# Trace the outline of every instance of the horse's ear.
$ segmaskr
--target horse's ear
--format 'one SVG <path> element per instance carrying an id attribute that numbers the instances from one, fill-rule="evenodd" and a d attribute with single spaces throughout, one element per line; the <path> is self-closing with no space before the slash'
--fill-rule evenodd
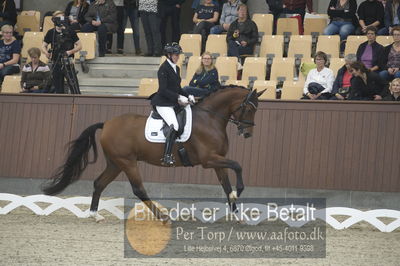
<path id="1" fill-rule="evenodd" d="M 259 92 L 256 91 L 257 95 L 257 98 L 261 96 L 266 90 L 265 88 L 264 90 L 263 90 Z"/>

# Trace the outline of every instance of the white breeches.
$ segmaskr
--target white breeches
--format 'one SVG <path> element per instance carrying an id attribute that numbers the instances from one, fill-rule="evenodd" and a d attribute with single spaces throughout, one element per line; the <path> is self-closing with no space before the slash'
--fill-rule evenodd
<path id="1" fill-rule="evenodd" d="M 178 131 L 179 127 L 179 126 L 174 109 L 173 107 L 169 106 L 156 106 L 156 109 L 157 111 L 160 115 L 166 122 L 169 126 L 173 125 L 175 131 Z"/>

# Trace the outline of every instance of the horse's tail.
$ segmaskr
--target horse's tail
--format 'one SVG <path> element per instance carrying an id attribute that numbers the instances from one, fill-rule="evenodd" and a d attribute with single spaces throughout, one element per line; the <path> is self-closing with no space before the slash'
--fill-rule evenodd
<path id="1" fill-rule="evenodd" d="M 97 123 L 90 126 L 82 132 L 80 136 L 75 140 L 71 142 L 69 147 L 68 152 L 67 158 L 65 163 L 57 169 L 56 174 L 47 182 L 42 185 L 42 190 L 45 194 L 50 195 L 58 194 L 66 188 L 70 184 L 78 180 L 85 169 L 89 163 L 95 163 L 98 156 L 96 142 L 95 137 L 95 133 L 97 129 L 102 129 L 105 123 Z M 89 152 L 92 147 L 94 156 L 92 161 L 89 161 Z"/>

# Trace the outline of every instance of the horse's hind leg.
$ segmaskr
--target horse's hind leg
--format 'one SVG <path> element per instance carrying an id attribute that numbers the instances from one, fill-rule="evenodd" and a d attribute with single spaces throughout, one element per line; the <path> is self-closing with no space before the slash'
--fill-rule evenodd
<path id="1" fill-rule="evenodd" d="M 100 196 L 102 192 L 106 187 L 106 186 L 114 180 L 118 175 L 121 171 L 114 163 L 107 159 L 107 164 L 106 168 L 94 182 L 94 190 L 92 198 L 92 200 L 90 208 L 90 217 L 94 217 L 95 218 L 97 222 L 104 219 L 104 217 L 103 217 L 97 213 Z"/>
<path id="2" fill-rule="evenodd" d="M 159 220 L 165 221 L 169 218 L 162 214 L 162 213 L 159 209 L 151 200 L 148 196 L 146 191 L 143 185 L 139 170 L 136 161 L 128 163 L 130 165 L 123 169 L 127 176 L 132 187 L 133 192 L 140 200 L 146 204 L 146 205 L 153 213 Z"/>

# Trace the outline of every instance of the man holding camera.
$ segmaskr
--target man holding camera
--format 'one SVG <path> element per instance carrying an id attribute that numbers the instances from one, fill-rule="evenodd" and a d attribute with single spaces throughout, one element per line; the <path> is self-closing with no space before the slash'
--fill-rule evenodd
<path id="1" fill-rule="evenodd" d="M 68 28 L 69 23 L 67 19 L 62 11 L 56 11 L 53 15 L 52 19 L 55 25 L 55 27 L 47 32 L 45 36 L 42 48 L 43 53 L 51 60 L 52 64 L 52 69 L 53 81 L 52 83 L 55 93 L 64 93 L 64 83 L 65 73 L 63 67 L 62 61 L 65 57 L 69 58 L 65 60 L 73 60 L 74 54 L 82 49 L 81 43 L 75 31 Z M 51 50 L 47 49 L 49 44 L 51 45 Z M 75 72 L 71 74 L 75 76 Z"/>

